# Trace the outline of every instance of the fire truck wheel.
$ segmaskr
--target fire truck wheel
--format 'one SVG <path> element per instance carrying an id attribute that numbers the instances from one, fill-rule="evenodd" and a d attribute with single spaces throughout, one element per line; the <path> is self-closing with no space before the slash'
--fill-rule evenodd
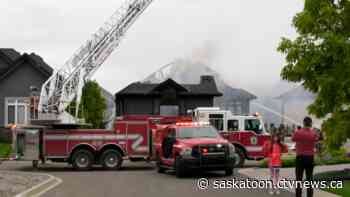
<path id="1" fill-rule="evenodd" d="M 236 148 L 237 157 L 235 162 L 235 166 L 233 167 L 243 167 L 243 166 L 245 162 L 245 155 L 242 149 L 240 148 Z"/>
<path id="2" fill-rule="evenodd" d="M 180 178 L 184 177 L 185 173 L 185 166 L 182 164 L 181 159 L 179 156 L 177 158 L 176 156 L 175 163 L 175 173 L 178 178 Z"/>
<path id="3" fill-rule="evenodd" d="M 72 164 L 75 169 L 80 170 L 89 170 L 91 167 L 93 163 L 94 157 L 93 155 L 90 151 L 86 150 L 82 150 L 84 149 L 80 150 L 79 150 L 74 153 L 72 159 Z"/>
<path id="4" fill-rule="evenodd" d="M 106 150 L 102 155 L 102 165 L 104 169 L 109 170 L 116 170 L 120 169 L 123 160 L 121 155 L 118 151 L 114 150 Z"/>

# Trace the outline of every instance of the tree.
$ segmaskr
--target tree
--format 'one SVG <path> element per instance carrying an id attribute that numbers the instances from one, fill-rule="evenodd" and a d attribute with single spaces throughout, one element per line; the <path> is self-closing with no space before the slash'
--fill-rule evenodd
<path id="1" fill-rule="evenodd" d="M 84 86 L 83 90 L 82 91 L 82 95 L 81 102 L 79 108 L 79 118 L 84 118 L 85 122 L 91 124 L 93 128 L 103 128 L 105 127 L 104 122 L 104 113 L 106 109 L 106 102 L 101 92 L 101 89 L 96 81 L 88 81 Z M 75 106 L 74 102 L 71 105 Z"/>
<path id="2" fill-rule="evenodd" d="M 294 40 L 283 38 L 277 50 L 286 55 L 286 64 L 282 70 L 281 77 L 285 80 L 296 82 L 301 82 L 305 89 L 316 94 L 316 99 L 308 108 L 309 113 L 314 115 L 318 118 L 325 118 L 322 128 L 326 135 L 326 142 L 328 148 L 335 149 L 348 139 L 350 135 L 350 111 L 349 107 L 350 103 L 350 0 L 305 0 L 304 9 L 293 18 L 293 26 L 297 29 L 298 36 Z"/>

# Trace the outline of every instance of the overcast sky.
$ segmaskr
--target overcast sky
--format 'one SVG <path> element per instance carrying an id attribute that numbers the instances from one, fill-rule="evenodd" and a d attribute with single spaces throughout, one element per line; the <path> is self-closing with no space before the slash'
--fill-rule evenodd
<path id="1" fill-rule="evenodd" d="M 303 0 L 155 0 L 152 4 L 130 29 L 119 47 L 96 73 L 94 77 L 103 87 L 114 93 L 130 83 L 141 80 L 164 65 L 180 57 L 192 58 L 198 49 L 210 52 L 210 66 L 223 76 L 225 80 L 234 86 L 246 89 L 261 96 L 272 89 L 279 81 L 279 74 L 284 62 L 284 57 L 275 50 L 282 36 L 295 37 L 295 32 L 291 25 L 292 17 L 303 8 Z M 1 0 L 0 13 L 0 47 L 7 48 L 14 48 L 21 52 L 34 52 L 42 56 L 47 63 L 56 69 L 63 64 L 84 41 L 88 39 L 121 4 L 122 0 Z"/>

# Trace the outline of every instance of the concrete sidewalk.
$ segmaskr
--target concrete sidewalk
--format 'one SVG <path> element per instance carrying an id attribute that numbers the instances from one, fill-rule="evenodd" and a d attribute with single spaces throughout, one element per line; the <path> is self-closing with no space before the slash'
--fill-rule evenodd
<path id="1" fill-rule="evenodd" d="M 0 170 L 0 197 L 34 197 L 32 196 L 38 197 L 42 194 L 61 183 L 61 180 L 48 174 L 38 173 L 21 172 L 15 171 L 4 171 Z"/>
<path id="2" fill-rule="evenodd" d="M 251 178 L 257 179 L 260 180 L 266 180 L 270 179 L 270 173 L 268 168 L 243 168 L 245 169 L 240 169 L 238 172 Z M 320 166 L 316 166 L 314 170 L 314 174 L 316 174 L 329 171 L 334 171 L 346 169 L 350 169 L 350 164 L 341 164 L 343 165 L 338 165 Z M 295 168 L 281 168 L 280 175 L 281 179 L 284 179 L 295 180 Z M 318 189 L 317 188 L 314 192 L 314 196 L 321 197 L 336 197 L 338 196 Z M 288 191 L 295 193 L 295 191 L 290 189 Z"/>

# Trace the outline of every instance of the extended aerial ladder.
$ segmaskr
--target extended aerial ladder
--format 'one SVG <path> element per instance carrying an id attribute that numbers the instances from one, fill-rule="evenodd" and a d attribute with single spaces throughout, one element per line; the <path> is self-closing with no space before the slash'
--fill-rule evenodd
<path id="1" fill-rule="evenodd" d="M 97 32 L 93 34 L 92 38 L 82 45 L 62 67 L 54 72 L 52 76 L 44 83 L 41 90 L 39 103 L 38 106 L 38 120 L 59 120 L 65 123 L 76 123 L 81 96 L 84 83 L 91 78 L 91 77 L 110 55 L 118 46 L 125 33 L 135 21 L 154 0 L 126 0 L 120 8 L 105 22 L 103 26 L 99 28 Z M 72 101 L 75 101 L 75 118 L 69 115 L 65 110 Z"/>

